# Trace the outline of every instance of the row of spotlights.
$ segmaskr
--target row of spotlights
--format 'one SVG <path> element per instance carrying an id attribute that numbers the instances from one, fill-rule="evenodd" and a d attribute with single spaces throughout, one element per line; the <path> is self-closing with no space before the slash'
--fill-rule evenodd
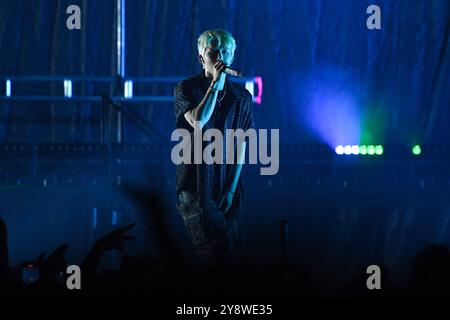
<path id="1" fill-rule="evenodd" d="M 336 154 L 341 155 L 382 155 L 384 150 L 382 145 L 338 145 L 335 149 Z"/>
<path id="2" fill-rule="evenodd" d="M 383 155 L 384 150 L 382 145 L 338 145 L 335 149 L 336 154 L 341 155 Z M 422 151 L 420 145 L 416 145 L 412 147 L 411 151 L 415 156 L 420 155 Z"/>

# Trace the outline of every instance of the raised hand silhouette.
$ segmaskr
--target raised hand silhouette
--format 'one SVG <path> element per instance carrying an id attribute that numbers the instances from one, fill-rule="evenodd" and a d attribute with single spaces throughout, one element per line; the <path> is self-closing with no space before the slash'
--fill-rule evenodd
<path id="1" fill-rule="evenodd" d="M 104 252 L 112 250 L 123 251 L 124 241 L 128 241 L 136 239 L 135 237 L 126 235 L 125 233 L 134 227 L 136 223 L 133 223 L 128 225 L 114 230 L 105 236 L 96 241 L 92 248 L 93 249 L 102 252 Z"/>
<path id="2" fill-rule="evenodd" d="M 112 231 L 103 237 L 96 241 L 88 252 L 81 266 L 83 271 L 84 277 L 82 278 L 85 286 L 90 286 L 94 280 L 98 269 L 99 263 L 104 253 L 111 250 L 123 251 L 124 245 L 124 241 L 128 241 L 136 239 L 132 236 L 126 235 L 125 233 L 134 227 L 136 223 L 133 223 L 126 226 L 118 228 Z"/>
<path id="3" fill-rule="evenodd" d="M 68 249 L 70 245 L 64 244 L 53 251 L 49 256 L 45 258 L 45 253 L 42 253 L 38 258 L 38 263 L 40 271 L 40 275 L 42 280 L 47 280 L 54 276 L 58 275 L 60 273 L 65 271 L 67 264 L 64 258 L 64 255 Z"/>

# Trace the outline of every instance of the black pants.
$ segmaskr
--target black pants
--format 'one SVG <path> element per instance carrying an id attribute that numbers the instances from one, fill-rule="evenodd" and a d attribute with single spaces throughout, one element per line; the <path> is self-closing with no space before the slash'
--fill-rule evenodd
<path id="1" fill-rule="evenodd" d="M 224 214 L 218 209 L 204 210 L 193 195 L 183 190 L 179 195 L 179 200 L 177 208 L 183 219 L 188 232 L 192 240 L 195 253 L 200 262 L 207 266 L 219 266 L 234 265 L 238 260 L 239 235 L 238 228 L 238 218 L 236 214 L 231 218 L 226 218 Z"/>

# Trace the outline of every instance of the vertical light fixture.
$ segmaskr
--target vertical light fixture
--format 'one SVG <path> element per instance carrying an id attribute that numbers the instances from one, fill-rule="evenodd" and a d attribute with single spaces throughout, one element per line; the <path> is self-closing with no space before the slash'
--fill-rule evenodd
<path id="1" fill-rule="evenodd" d="M 258 76 L 257 75 L 254 79 L 254 81 L 256 84 L 258 88 L 258 94 L 254 99 L 254 100 L 257 104 L 261 104 L 262 103 L 263 85 L 262 77 Z"/>
<path id="2" fill-rule="evenodd" d="M 5 92 L 7 97 L 10 97 L 11 95 L 11 83 L 10 79 L 7 79 L 6 82 L 6 92 Z"/>
<path id="3" fill-rule="evenodd" d="M 125 77 L 125 0 L 117 0 L 117 31 L 116 29 L 117 35 L 117 75 L 121 77 Z"/>
<path id="4" fill-rule="evenodd" d="M 71 98 L 72 96 L 72 82 L 73 81 L 65 79 L 67 80 L 64 80 L 64 96 L 68 98 Z"/>
<path id="5" fill-rule="evenodd" d="M 117 0 L 117 18 L 116 16 L 117 23 L 116 27 L 117 37 L 117 77 L 121 80 L 119 85 L 123 84 L 122 80 L 125 75 L 125 0 Z M 117 111 L 117 142 L 120 143 L 122 142 L 122 115 L 121 111 Z"/>
<path id="6" fill-rule="evenodd" d="M 93 229 L 97 228 L 97 222 L 98 216 L 97 218 L 98 212 L 97 207 L 93 207 L 95 208 L 92 208 L 91 215 L 91 228 Z"/>
<path id="7" fill-rule="evenodd" d="M 126 80 L 124 84 L 124 97 L 127 98 L 132 98 L 133 96 L 133 82 L 130 80 Z"/>
<path id="8" fill-rule="evenodd" d="M 118 212 L 114 210 L 113 212 L 112 210 L 111 221 L 111 225 L 117 225 L 118 221 Z"/>

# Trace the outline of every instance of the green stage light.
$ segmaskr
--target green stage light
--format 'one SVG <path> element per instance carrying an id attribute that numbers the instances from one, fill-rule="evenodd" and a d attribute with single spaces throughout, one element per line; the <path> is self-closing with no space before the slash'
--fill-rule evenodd
<path id="1" fill-rule="evenodd" d="M 415 155 L 420 155 L 421 153 L 421 146 L 419 145 L 415 145 L 414 147 L 413 145 L 412 152 Z"/>
<path id="2" fill-rule="evenodd" d="M 367 148 L 367 150 L 369 155 L 374 155 L 375 153 L 375 147 L 373 145 L 369 145 Z"/>
<path id="3" fill-rule="evenodd" d="M 382 145 L 378 145 L 376 146 L 375 147 L 375 151 L 376 155 L 382 155 L 384 151 L 383 148 L 383 146 Z"/>
<path id="4" fill-rule="evenodd" d="M 360 154 L 363 155 L 367 155 L 367 146 L 365 145 L 361 145 L 360 148 Z"/>

